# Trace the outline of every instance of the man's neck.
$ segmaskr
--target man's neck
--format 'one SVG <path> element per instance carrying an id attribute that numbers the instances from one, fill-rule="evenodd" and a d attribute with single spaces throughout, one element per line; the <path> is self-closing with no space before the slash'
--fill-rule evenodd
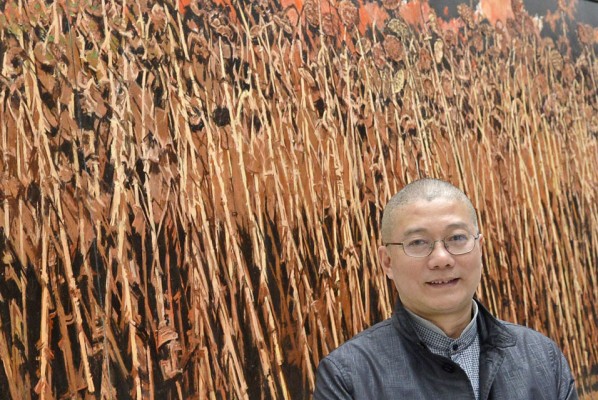
<path id="1" fill-rule="evenodd" d="M 474 306 L 476 310 L 477 308 L 472 299 L 472 307 L 468 312 L 457 315 L 449 314 L 451 315 L 426 316 L 426 317 L 419 315 L 410 310 L 406 310 L 413 316 L 419 318 L 420 322 L 428 326 L 430 329 L 439 330 L 447 336 L 451 338 L 456 339 L 460 337 L 464 330 L 469 324 L 475 314 Z"/>
<path id="2" fill-rule="evenodd" d="M 444 318 L 444 316 L 440 318 L 435 321 L 430 321 L 439 328 L 449 337 L 455 339 L 459 338 L 464 329 L 468 325 L 471 320 L 471 314 L 468 314 L 463 318 L 456 320 L 449 318 Z"/>

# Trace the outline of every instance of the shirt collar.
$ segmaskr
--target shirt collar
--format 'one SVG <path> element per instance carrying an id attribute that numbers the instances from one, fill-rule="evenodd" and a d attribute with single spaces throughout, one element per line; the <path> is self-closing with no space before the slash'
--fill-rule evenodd
<path id="1" fill-rule="evenodd" d="M 420 340 L 424 342 L 429 347 L 445 349 L 456 344 L 459 350 L 463 350 L 471 344 L 477 335 L 478 331 L 477 328 L 478 306 L 476 302 L 472 300 L 472 319 L 457 339 L 453 339 L 449 337 L 437 326 L 431 322 L 415 314 L 411 311 L 405 308 L 412 321 L 416 332 Z"/>

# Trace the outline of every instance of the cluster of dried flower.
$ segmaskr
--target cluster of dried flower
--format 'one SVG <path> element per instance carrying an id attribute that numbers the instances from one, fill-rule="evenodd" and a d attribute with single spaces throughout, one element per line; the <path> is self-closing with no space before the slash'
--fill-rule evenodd
<path id="1" fill-rule="evenodd" d="M 587 397 L 598 363 L 598 275 L 598 97 L 597 28 L 579 25 L 574 38 L 562 31 L 570 10 L 560 1 L 559 18 L 549 20 L 559 39 L 544 38 L 518 1 L 513 1 L 514 18 L 493 26 L 466 6 L 458 7 L 461 18 L 448 24 L 428 9 L 414 26 L 404 3 L 388 0 L 375 4 L 343 0 L 334 5 L 325 1 L 181 1 L 149 2 L 7 0 L 0 10 L 0 386 L 11 399 L 94 398 L 304 398 L 313 389 L 315 368 L 322 357 L 353 334 L 390 315 L 395 295 L 376 263 L 381 207 L 404 183 L 421 176 L 441 176 L 463 187 L 477 206 L 486 240 L 484 280 L 479 295 L 498 315 L 545 332 L 562 346 Z"/>

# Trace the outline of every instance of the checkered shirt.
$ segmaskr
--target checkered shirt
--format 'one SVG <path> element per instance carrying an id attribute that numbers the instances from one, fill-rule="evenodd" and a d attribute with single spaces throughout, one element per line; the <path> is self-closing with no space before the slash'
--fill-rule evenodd
<path id="1" fill-rule="evenodd" d="M 478 315 L 478 305 L 473 300 L 473 317 L 471 321 L 464 330 L 459 338 L 455 339 L 450 338 L 439 328 L 429 321 L 422 318 L 407 310 L 412 319 L 414 327 L 419 338 L 427 347 L 432 353 L 446 357 L 458 364 L 466 373 L 471 383 L 476 399 L 479 399 L 479 364 L 480 346 L 476 320 Z"/>

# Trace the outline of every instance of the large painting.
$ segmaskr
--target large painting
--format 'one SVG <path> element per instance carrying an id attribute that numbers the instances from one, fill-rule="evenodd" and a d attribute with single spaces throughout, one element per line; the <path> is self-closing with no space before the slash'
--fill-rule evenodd
<path id="1" fill-rule="evenodd" d="M 396 295 L 377 262 L 382 205 L 402 186 L 419 177 L 440 177 L 463 189 L 474 202 L 485 239 L 483 280 L 477 295 L 500 318 L 526 325 L 550 336 L 564 352 L 583 398 L 598 398 L 598 66 L 598 3 L 585 0 L 558 1 L 292 0 L 134 0 L 7 0 L 0 3 L 0 384 L 0 399 L 310 399 L 319 360 L 351 336 L 390 315 Z"/>

